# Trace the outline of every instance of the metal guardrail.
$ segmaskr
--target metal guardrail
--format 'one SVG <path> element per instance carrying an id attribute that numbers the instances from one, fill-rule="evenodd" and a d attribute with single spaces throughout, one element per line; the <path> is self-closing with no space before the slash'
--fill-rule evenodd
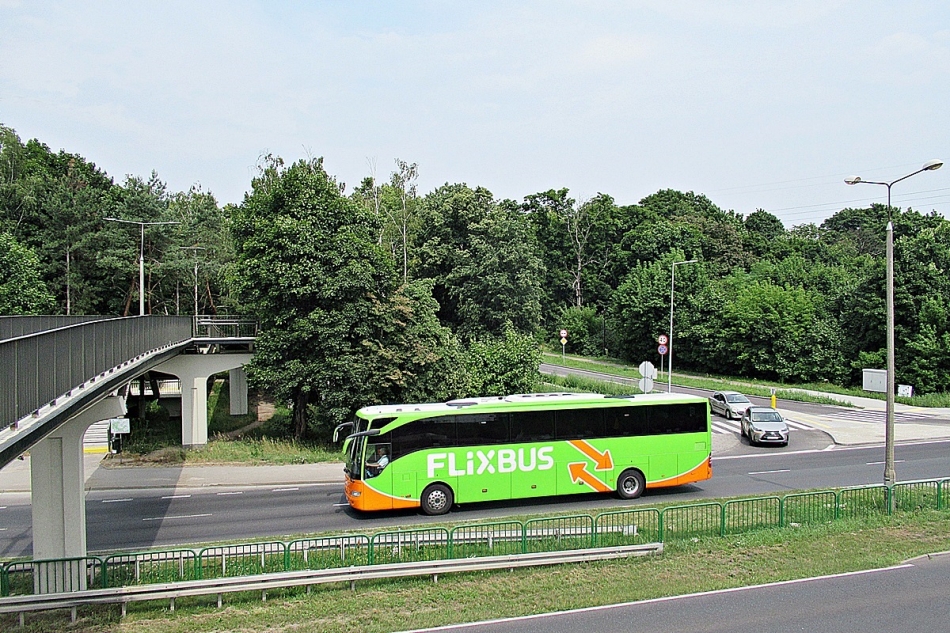
<path id="1" fill-rule="evenodd" d="M 44 315 L 40 316 L 0 316 L 0 342 L 10 339 L 69 326 L 74 325 L 109 319 L 114 317 L 98 316 L 65 316 Z"/>
<path id="2" fill-rule="evenodd" d="M 81 592 L 20 596 L 0 598 L 0 613 L 18 613 L 23 627 L 25 612 L 69 608 L 73 623 L 77 618 L 76 610 L 79 606 L 99 604 L 120 604 L 123 617 L 129 602 L 150 600 L 169 600 L 169 609 L 174 611 L 176 599 L 190 596 L 217 595 L 219 608 L 225 593 L 248 591 L 260 591 L 264 601 L 268 590 L 348 581 L 353 589 L 356 582 L 364 580 L 429 576 L 436 582 L 441 574 L 528 567 L 614 559 L 652 554 L 664 551 L 662 542 L 638 545 L 485 557 L 360 566 L 332 569 L 297 571 L 218 579 L 210 581 L 191 581 L 88 590 Z"/>
<path id="3" fill-rule="evenodd" d="M 13 424 L 67 393 L 91 378 L 100 375 L 130 359 L 153 350 L 190 340 L 193 336 L 192 317 L 155 317 L 145 316 L 108 319 L 80 323 L 0 341 L 0 383 L 6 387 L 0 391 L 0 423 Z"/>
<path id="4" fill-rule="evenodd" d="M 255 320 L 233 317 L 216 317 L 198 316 L 194 322 L 194 337 L 199 338 L 210 338 L 214 339 L 227 338 L 236 338 L 241 339 L 256 338 L 259 333 L 259 323 Z"/>

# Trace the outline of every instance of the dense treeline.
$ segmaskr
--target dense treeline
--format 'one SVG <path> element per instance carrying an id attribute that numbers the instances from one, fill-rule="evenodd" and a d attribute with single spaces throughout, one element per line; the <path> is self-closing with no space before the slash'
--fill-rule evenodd
<path id="1" fill-rule="evenodd" d="M 664 190 L 625 206 L 605 194 L 576 201 L 565 188 L 532 194 L 520 201 L 498 200 L 486 188 L 448 183 L 424 195 L 417 192 L 418 166 L 398 160 L 388 180 L 369 176 L 349 193 L 314 159 L 285 166 L 279 158 L 266 157 L 242 204 L 222 206 L 207 192 L 170 193 L 154 172 L 148 179 L 129 176 L 119 184 L 79 155 L 53 151 L 35 139 L 23 144 L 12 129 L 0 127 L 0 313 L 137 314 L 140 227 L 104 218 L 176 223 L 146 227 L 144 245 L 148 313 L 187 314 L 194 312 L 194 264 L 198 263 L 198 309 L 201 314 L 241 313 L 259 317 L 264 328 L 253 373 L 255 380 L 295 406 L 295 433 L 327 428 L 350 413 L 355 403 L 409 401 L 517 390 L 531 387 L 530 365 L 538 361 L 531 339 L 554 343 L 561 328 L 569 330 L 567 351 L 659 362 L 655 339 L 669 328 L 671 263 L 697 259 L 676 269 L 675 365 L 684 370 L 783 380 L 859 384 L 861 368 L 884 366 L 884 206 L 842 210 L 822 223 L 786 228 L 775 215 L 760 209 L 746 217 L 721 209 L 703 195 Z M 950 390 L 950 279 L 950 225 L 945 217 L 895 209 L 897 380 L 922 393 Z"/>

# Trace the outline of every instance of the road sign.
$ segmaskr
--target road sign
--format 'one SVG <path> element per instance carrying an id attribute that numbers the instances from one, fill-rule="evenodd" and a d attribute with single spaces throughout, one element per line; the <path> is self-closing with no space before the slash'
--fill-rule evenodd
<path id="1" fill-rule="evenodd" d="M 657 340 L 658 344 L 662 345 L 666 345 L 668 343 L 668 339 L 667 335 L 660 335 Z"/>
<path id="2" fill-rule="evenodd" d="M 660 355 L 664 355 L 668 352 L 668 348 L 666 344 L 662 344 L 658 346 L 658 352 Z"/>
<path id="3" fill-rule="evenodd" d="M 638 370 L 642 377 L 652 379 L 657 377 L 656 367 L 649 361 L 644 361 L 638 366 Z"/>
<path id="4" fill-rule="evenodd" d="M 653 388 L 654 382 L 652 378 L 641 378 L 638 382 L 638 386 L 643 393 L 647 393 L 651 392 Z"/>
<path id="5" fill-rule="evenodd" d="M 560 341 L 562 345 L 566 345 L 567 339 L 564 337 L 563 336 L 560 340 Z"/>
<path id="6" fill-rule="evenodd" d="M 560 337 L 563 339 L 567 337 L 568 333 L 566 329 L 561 329 L 560 332 Z"/>
<path id="7" fill-rule="evenodd" d="M 130 420 L 127 418 L 112 418 L 110 421 L 110 430 L 112 434 L 130 434 Z"/>

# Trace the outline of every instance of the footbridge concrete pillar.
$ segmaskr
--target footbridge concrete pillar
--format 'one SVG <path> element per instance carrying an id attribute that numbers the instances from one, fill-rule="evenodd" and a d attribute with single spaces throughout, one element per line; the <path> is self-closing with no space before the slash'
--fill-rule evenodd
<path id="1" fill-rule="evenodd" d="M 230 416 L 246 415 L 248 412 L 248 396 L 247 375 L 243 368 L 231 369 L 229 375 Z"/>
<path id="2" fill-rule="evenodd" d="M 239 368 L 251 361 L 252 353 L 222 353 L 220 354 L 188 354 L 176 356 L 156 367 L 157 371 L 173 374 L 178 377 L 181 383 L 182 399 L 182 445 L 187 447 L 206 445 L 208 436 L 207 379 L 214 374 Z"/>
<path id="3" fill-rule="evenodd" d="M 125 415 L 126 409 L 124 397 L 110 396 L 88 407 L 73 417 L 30 449 L 31 467 L 33 560 L 79 558 L 86 557 L 86 534 L 83 449 L 82 438 L 89 426 L 98 421 Z M 84 560 L 37 564 L 34 573 L 34 588 L 37 593 L 49 593 L 84 589 L 86 585 L 86 569 Z"/>

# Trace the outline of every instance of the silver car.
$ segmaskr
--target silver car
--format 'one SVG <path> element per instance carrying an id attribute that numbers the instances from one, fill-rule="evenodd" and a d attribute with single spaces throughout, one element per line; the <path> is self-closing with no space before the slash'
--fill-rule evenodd
<path id="1" fill-rule="evenodd" d="M 740 393 L 733 391 L 716 391 L 709 399 L 711 411 L 728 419 L 740 419 L 747 409 L 751 404 L 747 397 Z"/>
<path id="2" fill-rule="evenodd" d="M 749 439 L 750 444 L 779 444 L 787 447 L 789 439 L 789 430 L 786 423 L 778 411 L 769 407 L 753 407 L 748 408 L 742 417 L 740 422 L 741 434 Z"/>

